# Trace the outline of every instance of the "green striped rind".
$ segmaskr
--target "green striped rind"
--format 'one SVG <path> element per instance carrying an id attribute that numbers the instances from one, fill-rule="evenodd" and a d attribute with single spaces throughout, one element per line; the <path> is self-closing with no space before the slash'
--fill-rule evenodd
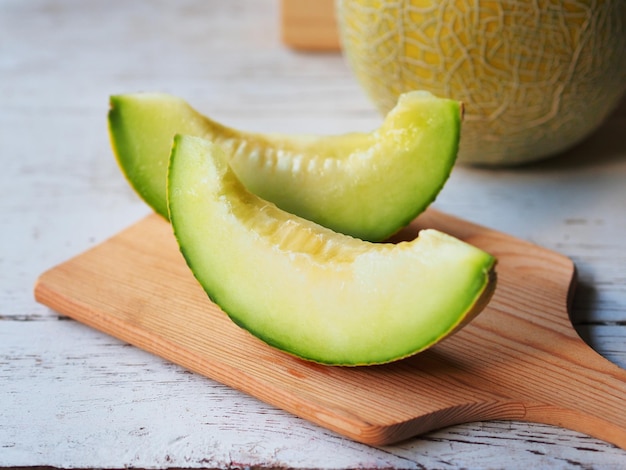
<path id="1" fill-rule="evenodd" d="M 229 167 L 227 155 L 216 145 L 202 139 L 182 136 L 176 138 L 169 166 L 168 187 L 169 212 L 175 235 L 188 265 L 209 296 L 239 325 L 270 345 L 307 360 L 334 365 L 359 365 L 385 363 L 414 354 L 433 345 L 467 322 L 485 306 L 495 286 L 494 258 L 481 250 L 435 230 L 424 230 L 416 240 L 399 244 L 371 243 L 340 234 L 286 212 L 247 191 Z"/>
<path id="2" fill-rule="evenodd" d="M 111 97 L 109 127 L 112 145 L 118 161 L 127 178 L 138 193 L 157 212 L 167 218 L 167 209 L 165 197 L 166 171 L 172 137 L 178 133 L 210 139 L 223 147 L 237 176 L 249 190 L 285 210 L 337 231 L 367 240 L 378 241 L 385 239 L 404 226 L 433 202 L 447 180 L 455 163 L 459 143 L 462 112 L 457 101 L 437 98 L 428 93 L 412 92 L 402 96 L 379 129 L 369 133 L 355 133 L 332 136 L 305 136 L 263 135 L 230 129 L 198 113 L 183 100 L 166 94 L 131 94 Z"/>

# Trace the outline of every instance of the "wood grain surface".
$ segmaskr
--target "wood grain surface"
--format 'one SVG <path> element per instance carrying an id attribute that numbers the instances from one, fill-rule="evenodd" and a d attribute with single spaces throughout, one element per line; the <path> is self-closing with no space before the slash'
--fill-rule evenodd
<path id="1" fill-rule="evenodd" d="M 100 330 L 360 442 L 375 445 L 385 445 L 452 424 L 489 419 L 519 419 L 568 427 L 626 448 L 626 414 L 622 405 L 626 390 L 626 373 L 597 354 L 581 340 L 569 322 L 568 308 L 575 268 L 569 259 L 523 241 L 431 210 L 397 236 L 412 239 L 422 227 L 438 228 L 488 251 L 498 257 L 498 284 L 494 298 L 480 316 L 452 338 L 413 358 L 384 366 L 352 368 L 323 366 L 305 362 L 270 348 L 236 326 L 206 296 L 183 261 L 169 224 L 154 214 L 97 247 L 43 274 L 36 283 L 35 298 L 53 309 Z"/>

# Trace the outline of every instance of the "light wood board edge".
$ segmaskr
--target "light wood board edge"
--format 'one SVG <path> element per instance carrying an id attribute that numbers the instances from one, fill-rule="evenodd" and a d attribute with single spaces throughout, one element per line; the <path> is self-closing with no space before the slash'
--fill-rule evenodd
<path id="1" fill-rule="evenodd" d="M 292 48 L 296 49 L 314 51 L 339 51 L 341 47 L 335 14 L 334 0 L 281 0 L 281 38 L 283 43 Z"/>

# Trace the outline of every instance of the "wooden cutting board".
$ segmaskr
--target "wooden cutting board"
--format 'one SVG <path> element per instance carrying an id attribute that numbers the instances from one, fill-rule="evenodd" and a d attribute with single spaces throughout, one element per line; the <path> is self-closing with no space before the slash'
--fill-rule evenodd
<path id="1" fill-rule="evenodd" d="M 626 371 L 611 363 L 586 346 L 572 327 L 567 312 L 575 271 L 573 263 L 564 256 L 498 232 L 429 209 L 397 238 L 412 238 L 420 227 L 433 227 L 459 237 L 498 256 L 498 287 L 488 307 L 463 330 L 427 351 L 405 360 L 381 366 L 346 368 L 312 364 L 274 350 L 234 325 L 207 297 L 193 277 L 180 254 L 168 223 L 156 215 L 149 216 L 107 241 L 42 274 L 35 285 L 35 299 L 61 313 L 132 344 L 360 442 L 377 445 L 387 444 L 452 424 L 478 420 L 507 419 L 546 423 L 573 429 L 626 448 Z"/>

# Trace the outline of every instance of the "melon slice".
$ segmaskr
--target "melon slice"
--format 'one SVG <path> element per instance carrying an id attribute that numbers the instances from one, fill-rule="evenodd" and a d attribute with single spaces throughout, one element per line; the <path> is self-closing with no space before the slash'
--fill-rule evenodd
<path id="1" fill-rule="evenodd" d="M 432 203 L 446 182 L 455 163 L 459 144 L 462 110 L 459 101 L 438 98 L 428 92 L 410 92 L 400 97 L 396 106 L 386 117 L 380 128 L 370 133 L 355 133 L 331 136 L 312 136 L 264 135 L 234 130 L 203 116 L 182 99 L 167 94 L 131 94 L 110 97 L 109 128 L 113 148 L 124 174 L 141 197 L 158 213 L 167 218 L 167 209 L 165 193 L 167 164 L 173 136 L 178 133 L 203 137 L 221 145 L 229 156 L 230 164 L 238 177 L 249 190 L 285 210 L 340 232 L 371 241 L 384 240 L 405 225 Z"/>
<path id="2" fill-rule="evenodd" d="M 271 346 L 306 360 L 333 365 L 363 365 L 385 363 L 409 356 L 432 346 L 464 325 L 483 309 L 495 288 L 495 258 L 471 245 L 433 229 L 422 230 L 415 240 L 396 244 L 368 242 L 339 233 L 287 212 L 249 192 L 238 179 L 228 164 L 228 156 L 218 145 L 198 137 L 176 136 L 169 166 L 167 197 L 171 223 L 180 248 L 191 270 L 208 295 L 234 322 Z"/>

